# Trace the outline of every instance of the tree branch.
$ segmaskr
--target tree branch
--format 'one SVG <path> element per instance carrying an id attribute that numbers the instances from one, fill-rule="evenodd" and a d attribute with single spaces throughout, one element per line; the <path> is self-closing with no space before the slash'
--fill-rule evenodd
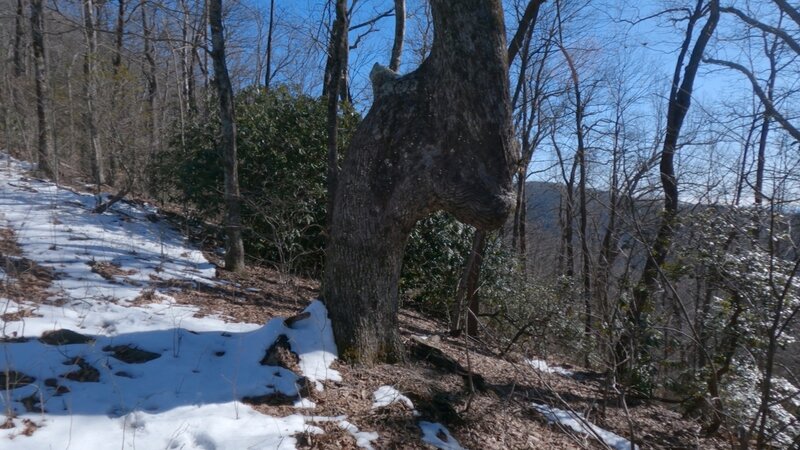
<path id="1" fill-rule="evenodd" d="M 782 127 L 786 131 L 796 140 L 800 143 L 800 131 L 791 124 L 775 107 L 773 103 L 769 99 L 759 84 L 752 72 L 740 64 L 728 61 L 706 58 L 704 62 L 725 67 L 735 70 L 746 76 L 750 81 L 754 91 L 764 106 L 767 113 L 775 119 Z"/>
<path id="2" fill-rule="evenodd" d="M 783 40 L 789 47 L 797 53 L 800 54 L 800 44 L 786 32 L 779 28 L 774 27 L 759 21 L 748 16 L 741 11 L 733 7 L 724 7 L 719 9 L 723 12 L 730 13 L 735 15 L 744 22 L 752 27 L 757 28 L 763 31 L 777 36 Z"/>

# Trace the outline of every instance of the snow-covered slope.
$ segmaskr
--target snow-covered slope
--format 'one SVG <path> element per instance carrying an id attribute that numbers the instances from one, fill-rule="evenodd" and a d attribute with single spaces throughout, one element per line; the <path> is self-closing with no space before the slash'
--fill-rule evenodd
<path id="1" fill-rule="evenodd" d="M 3 314 L 0 368 L 3 384 L 0 396 L 5 425 L 0 431 L 0 448 L 38 449 L 45 448 L 293 448 L 297 432 L 321 432 L 303 412 L 314 405 L 299 396 L 305 383 L 298 374 L 282 367 L 259 364 L 266 351 L 282 334 L 286 336 L 293 352 L 298 353 L 301 374 L 321 389 L 320 381 L 341 379 L 330 366 L 337 353 L 323 303 L 313 301 L 306 310 L 309 316 L 288 326 L 279 317 L 265 324 L 227 323 L 216 317 L 196 317 L 197 308 L 177 304 L 169 294 L 178 286 L 217 283 L 214 267 L 178 233 L 158 219 L 155 209 L 117 203 L 110 212 L 100 215 L 91 213 L 96 201 L 92 195 L 77 193 L 25 175 L 28 165 L 4 156 L 0 163 L 0 228 L 13 228 L 22 256 L 4 256 L 12 263 L 27 258 L 54 275 L 44 302 L 4 298 L 0 288 L 0 309 Z M 268 417 L 240 402 L 245 397 L 267 396 L 275 392 L 294 400 L 297 413 L 284 417 Z M 3 273 L 1 281 L 14 284 L 14 273 Z M 133 301 L 145 292 L 150 303 Z"/>
<path id="2" fill-rule="evenodd" d="M 316 404 L 308 398 L 312 390 L 323 391 L 325 381 L 342 382 L 342 376 L 330 366 L 336 360 L 336 347 L 324 304 L 313 300 L 302 313 L 288 321 L 279 317 L 262 324 L 229 322 L 174 299 L 172 293 L 201 285 L 212 287 L 229 282 L 216 278 L 216 268 L 178 232 L 161 219 L 156 208 L 120 202 L 101 215 L 91 212 L 99 199 L 90 194 L 79 193 L 28 175 L 31 166 L 0 153 L 0 378 L 0 449 L 135 449 L 295 449 L 298 434 L 323 434 L 323 424 L 330 423 L 350 434 L 358 447 L 371 449 L 379 433 L 361 430 L 349 420 L 346 411 L 334 416 L 313 415 Z M 434 428 L 450 435 L 442 425 L 420 422 L 420 440 L 442 448 L 460 448 L 454 438 L 428 437 Z M 376 391 L 374 409 L 399 401 L 414 409 L 409 399 L 387 385 Z M 248 404 L 275 400 L 293 412 L 283 417 L 267 416 Z M 297 358 L 291 370 L 269 356 L 278 344 L 287 344 Z"/>

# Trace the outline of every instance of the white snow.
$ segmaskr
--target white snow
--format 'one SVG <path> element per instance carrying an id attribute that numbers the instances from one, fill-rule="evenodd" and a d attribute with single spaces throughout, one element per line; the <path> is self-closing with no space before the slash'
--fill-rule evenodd
<path id="1" fill-rule="evenodd" d="M 387 406 L 395 402 L 401 402 L 408 406 L 408 408 L 415 412 L 413 402 L 406 396 L 400 393 L 398 390 L 391 386 L 384 385 L 378 388 L 373 394 L 373 402 L 372 409 L 375 409 Z"/>
<path id="2" fill-rule="evenodd" d="M 590 435 L 601 440 L 606 445 L 616 450 L 633 450 L 638 449 L 638 446 L 634 446 L 626 439 L 614 433 L 599 427 L 591 423 L 576 413 L 569 411 L 558 409 L 544 404 L 532 403 L 533 408 L 539 412 L 551 423 L 556 423 L 569 428 L 576 432 Z"/>
<path id="3" fill-rule="evenodd" d="M 90 449 L 295 449 L 297 433 L 324 433 L 315 423 L 332 422 L 353 436 L 361 448 L 372 449 L 378 433 L 362 431 L 345 416 L 311 416 L 315 403 L 300 396 L 300 375 L 280 367 L 260 365 L 267 349 L 283 334 L 298 357 L 299 372 L 322 391 L 326 380 L 341 382 L 342 376 L 330 366 L 338 356 L 325 305 L 315 300 L 304 310 L 310 314 L 288 327 L 280 317 L 263 324 L 231 323 L 218 316 L 201 316 L 197 307 L 179 304 L 171 294 L 186 287 L 229 283 L 215 278 L 215 268 L 183 236 L 159 218 L 155 208 L 120 202 L 103 214 L 91 213 L 98 200 L 92 194 L 78 193 L 26 175 L 31 166 L 0 154 L 0 227 L 12 227 L 25 257 L 55 274 L 46 302 L 0 298 L 0 313 L 27 312 L 23 319 L 3 321 L 0 331 L 0 373 L 19 372 L 35 379 L 29 384 L 0 392 L 0 423 L 11 415 L 13 427 L 0 430 L 0 448 L 31 449 L 53 448 Z M 284 417 L 268 417 L 242 402 L 243 398 L 276 393 L 289 396 L 297 412 Z M 423 441 L 443 450 L 463 449 L 443 425 L 420 420 Z M 419 416 L 410 399 L 391 386 L 380 386 L 373 395 L 373 410 L 400 401 Z M 67 329 L 92 339 L 88 342 L 51 346 L 38 340 L 45 332 Z M 125 363 L 114 351 L 122 346 L 153 353 L 154 360 Z M 92 374 L 91 381 L 77 381 L 77 373 Z M 30 436 L 23 434 L 27 424 L 37 427 Z M 9 275 L 0 270 L 0 281 L 11 282 Z M 133 302 L 145 294 L 146 302 Z"/>
<path id="4" fill-rule="evenodd" d="M 183 286 L 218 283 L 214 268 L 197 249 L 157 217 L 155 208 L 119 203 L 103 215 L 90 213 L 96 202 L 93 195 L 76 193 L 24 175 L 29 166 L 0 154 L 0 227 L 13 227 L 24 256 L 57 274 L 45 304 L 0 298 L 0 312 L 34 311 L 31 317 L 2 323 L 2 337 L 27 338 L 22 342 L 0 342 L 0 374 L 13 370 L 36 378 L 32 384 L 0 392 L 0 408 L 7 415 L 15 415 L 12 428 L 0 430 L 0 449 L 10 445 L 16 449 L 67 448 L 172 448 L 194 449 L 295 448 L 294 435 L 301 432 L 322 433 L 321 429 L 310 424 L 301 411 L 315 406 L 309 399 L 296 398 L 298 413 L 283 417 L 269 417 L 240 402 L 245 397 L 281 393 L 292 397 L 298 394 L 299 375 L 280 367 L 260 365 L 266 350 L 281 335 L 286 335 L 293 351 L 298 353 L 300 372 L 322 390 L 322 381 L 342 379 L 330 366 L 337 354 L 326 309 L 320 301 L 313 301 L 306 309 L 310 316 L 287 327 L 280 317 L 263 324 L 227 323 L 219 317 L 197 317 L 198 308 L 178 304 L 170 293 Z M 89 343 L 53 346 L 37 340 L 44 332 L 67 328 L 91 338 Z M 128 346 L 157 354 L 155 360 L 130 364 L 114 357 L 113 347 Z M 106 279 L 91 270 L 98 263 L 113 264 L 119 274 Z M 76 381 L 65 376 L 80 371 L 97 371 L 97 381 Z M 378 436 L 347 428 L 360 442 L 368 444 Z M 140 305 L 130 302 L 144 293 L 152 294 L 152 304 Z M 39 427 L 29 437 L 21 434 L 27 420 Z"/>
<path id="5" fill-rule="evenodd" d="M 562 367 L 549 365 L 546 361 L 537 359 L 528 359 L 526 362 L 536 370 L 542 372 L 562 375 L 568 377 L 572 377 L 574 374 L 574 372 L 568 369 Z"/>
<path id="6" fill-rule="evenodd" d="M 448 429 L 439 423 L 420 421 L 418 424 L 423 434 L 422 440 L 427 443 L 441 450 L 465 450 L 456 440 L 451 434 Z M 444 439 L 443 439 L 439 436 L 444 436 Z"/>

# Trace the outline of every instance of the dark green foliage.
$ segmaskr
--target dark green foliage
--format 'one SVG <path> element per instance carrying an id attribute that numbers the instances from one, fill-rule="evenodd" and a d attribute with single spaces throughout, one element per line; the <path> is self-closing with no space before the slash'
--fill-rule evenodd
<path id="1" fill-rule="evenodd" d="M 462 274 L 464 264 L 471 248 L 471 242 L 474 232 L 473 228 L 460 223 L 451 216 L 443 212 L 439 212 L 417 223 L 410 236 L 406 249 L 402 274 L 400 283 L 401 299 L 422 310 L 440 314 L 447 314 L 450 303 L 454 300 L 458 283 Z"/>
<path id="2" fill-rule="evenodd" d="M 326 105 L 324 101 L 295 93 L 284 86 L 267 93 L 261 89 L 248 89 L 237 95 L 236 104 L 240 185 L 243 203 L 242 215 L 246 250 L 249 257 L 266 260 L 282 270 L 314 274 L 320 271 L 325 240 L 322 225 L 325 219 L 326 189 Z M 223 208 L 222 184 L 223 176 L 221 158 L 216 148 L 219 131 L 218 118 L 213 113 L 205 120 L 199 116 L 186 128 L 183 141 L 177 135 L 171 144 L 172 151 L 161 163 L 161 184 L 172 188 L 167 190 L 174 193 L 172 200 L 190 205 L 197 216 L 207 218 L 220 218 Z M 350 108 L 344 107 L 340 124 L 340 148 L 344 149 L 360 118 Z"/>
<path id="3" fill-rule="evenodd" d="M 409 238 L 404 259 L 404 264 L 400 283 L 401 297 L 408 304 L 439 318 L 445 318 L 450 312 L 463 271 L 466 260 L 471 250 L 474 228 L 460 223 L 450 215 L 443 212 L 439 212 L 417 223 Z M 485 256 L 482 264 L 479 295 L 487 302 L 508 295 L 513 274 L 513 258 L 502 248 L 500 240 L 496 235 L 491 235 L 488 241 Z"/>
<path id="4" fill-rule="evenodd" d="M 326 196 L 326 113 L 324 100 L 307 97 L 282 87 L 266 93 L 260 89 L 245 90 L 236 98 L 240 184 L 243 200 L 244 243 L 249 257 L 265 260 L 281 270 L 318 275 L 323 261 Z M 400 288 L 405 300 L 425 311 L 434 312 L 444 318 L 454 297 L 475 229 L 460 223 L 446 213 L 437 213 L 419 223 L 412 233 L 408 243 Z M 187 205 L 196 217 L 209 221 L 220 219 L 223 211 L 222 185 L 223 181 L 222 164 L 216 145 L 219 128 L 217 116 L 212 114 L 205 119 L 197 117 L 188 125 L 182 141 L 177 133 L 171 145 L 171 152 L 160 161 L 158 188 L 161 193 L 171 193 L 167 199 Z M 483 265 L 481 294 L 497 295 L 504 269 L 512 267 L 500 247 L 498 239 L 491 239 Z M 352 109 L 345 107 L 340 124 L 340 155 L 346 147 L 359 119 Z"/>

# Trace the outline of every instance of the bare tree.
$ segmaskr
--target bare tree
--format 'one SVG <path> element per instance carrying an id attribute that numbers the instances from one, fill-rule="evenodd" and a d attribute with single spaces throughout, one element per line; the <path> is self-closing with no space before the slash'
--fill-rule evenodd
<path id="1" fill-rule="evenodd" d="M 634 291 L 633 303 L 629 309 L 629 318 L 633 335 L 624 335 L 617 346 L 618 362 L 622 364 L 633 365 L 638 349 L 629 354 L 631 346 L 638 348 L 647 330 L 645 317 L 651 306 L 652 295 L 659 289 L 658 282 L 661 267 L 666 260 L 671 243 L 678 211 L 678 187 L 674 164 L 674 157 L 678 147 L 678 142 L 684 120 L 691 104 L 692 93 L 698 69 L 707 45 L 715 30 L 720 17 L 719 0 L 710 0 L 707 6 L 704 0 L 698 0 L 688 22 L 686 33 L 674 71 L 669 99 L 666 128 L 660 162 L 660 175 L 664 199 L 664 205 L 658 230 L 645 264 L 640 280 Z M 706 14 L 708 10 L 708 18 L 696 39 L 682 77 L 681 70 L 693 39 L 694 26 Z"/>
<path id="2" fill-rule="evenodd" d="M 245 266 L 241 224 L 241 200 L 239 192 L 236 126 L 233 91 L 227 68 L 225 49 L 225 42 L 222 18 L 222 0 L 209 0 L 209 22 L 211 30 L 212 48 L 211 52 L 214 66 L 214 79 L 219 99 L 219 110 L 221 125 L 221 137 L 220 144 L 224 165 L 225 222 L 226 234 L 225 268 L 230 271 L 237 272 L 243 270 Z"/>
<path id="3" fill-rule="evenodd" d="M 44 29 L 43 0 L 31 0 L 31 16 L 32 44 L 34 56 L 36 93 L 36 104 L 38 124 L 38 170 L 43 176 L 51 177 L 55 174 L 56 169 L 53 163 L 54 153 L 52 138 L 52 126 L 49 119 L 52 107 L 48 82 L 45 46 Z"/>
<path id="4" fill-rule="evenodd" d="M 339 96 L 342 85 L 341 80 L 344 76 L 348 62 L 348 33 L 349 25 L 346 0 L 336 0 L 336 17 L 331 34 L 329 49 L 331 53 L 329 56 L 330 74 L 327 78 L 326 92 L 327 98 L 327 132 L 328 136 L 327 193 L 328 197 L 327 208 L 327 227 L 330 232 L 335 206 L 335 197 L 338 184 L 338 120 Z"/>
<path id="5" fill-rule="evenodd" d="M 94 0 L 83 0 L 84 35 L 86 44 L 86 50 L 84 54 L 84 98 L 86 105 L 84 116 L 85 125 L 87 130 L 91 152 L 90 154 L 93 180 L 98 187 L 106 182 L 102 143 L 101 145 L 96 119 L 97 79 L 97 39 L 96 6 Z"/>
<path id="6" fill-rule="evenodd" d="M 273 75 L 272 68 L 272 63 L 274 24 L 274 16 L 275 2 L 274 0 L 270 0 L 270 9 L 267 36 L 266 61 L 266 70 L 264 82 L 265 89 L 269 90 Z"/>
<path id="7" fill-rule="evenodd" d="M 15 31 L 13 49 L 13 57 L 14 73 L 15 77 L 21 76 L 24 72 L 23 52 L 24 24 L 25 19 L 24 14 L 24 9 L 23 0 L 17 0 L 16 4 L 15 21 Z"/>

